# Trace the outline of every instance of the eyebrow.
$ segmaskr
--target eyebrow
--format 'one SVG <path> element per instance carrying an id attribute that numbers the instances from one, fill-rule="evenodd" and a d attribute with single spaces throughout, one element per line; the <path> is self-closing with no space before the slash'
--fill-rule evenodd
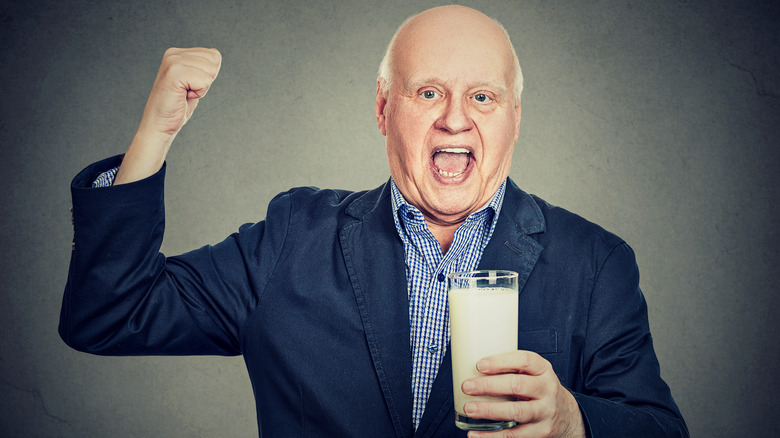
<path id="1" fill-rule="evenodd" d="M 488 88 L 495 90 L 502 95 L 506 95 L 508 91 L 508 87 L 499 83 L 492 81 L 481 81 L 473 84 L 469 84 L 468 89 Z M 405 88 L 409 91 L 415 91 L 420 88 L 427 85 L 438 85 L 443 83 L 440 79 L 433 78 L 416 80 L 409 82 Z"/>

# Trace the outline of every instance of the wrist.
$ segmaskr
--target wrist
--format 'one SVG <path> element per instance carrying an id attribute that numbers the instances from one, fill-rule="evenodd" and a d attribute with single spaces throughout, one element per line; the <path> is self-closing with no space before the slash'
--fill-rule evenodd
<path id="1" fill-rule="evenodd" d="M 567 390 L 567 397 L 568 411 L 570 415 L 568 425 L 568 429 L 566 432 L 565 437 L 570 438 L 587 438 L 587 436 L 584 416 L 580 408 L 579 403 L 574 395 L 571 391 Z"/>
<path id="2" fill-rule="evenodd" d="M 167 134 L 148 130 L 141 126 L 136 133 L 125 155 L 119 170 L 114 181 L 115 185 L 137 181 L 148 177 L 159 171 L 164 162 L 175 135 Z"/>

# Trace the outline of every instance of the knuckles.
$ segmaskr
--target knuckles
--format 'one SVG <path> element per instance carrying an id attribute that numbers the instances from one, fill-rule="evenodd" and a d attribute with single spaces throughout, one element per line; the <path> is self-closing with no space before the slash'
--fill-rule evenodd
<path id="1" fill-rule="evenodd" d="M 172 47 L 164 50 L 162 64 L 165 65 L 186 64 L 189 59 L 201 58 L 211 63 L 214 68 L 218 69 L 221 64 L 222 56 L 218 49 L 212 48 L 203 48 L 199 47 L 191 48 L 180 48 Z"/>
<path id="2" fill-rule="evenodd" d="M 528 413 L 526 403 L 522 402 L 513 402 L 511 405 L 511 412 L 510 414 L 512 419 L 520 423 L 528 422 Z"/>
<path id="3" fill-rule="evenodd" d="M 510 379 L 510 393 L 517 396 L 525 395 L 526 385 L 521 375 L 512 375 Z"/>

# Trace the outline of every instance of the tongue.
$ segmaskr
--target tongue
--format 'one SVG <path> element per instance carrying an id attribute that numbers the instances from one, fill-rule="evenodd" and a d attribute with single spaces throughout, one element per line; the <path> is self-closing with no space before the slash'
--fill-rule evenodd
<path id="1" fill-rule="evenodd" d="M 434 155 L 433 160 L 435 166 L 440 170 L 450 173 L 460 173 L 466 170 L 469 162 L 469 154 L 465 153 L 438 152 Z"/>

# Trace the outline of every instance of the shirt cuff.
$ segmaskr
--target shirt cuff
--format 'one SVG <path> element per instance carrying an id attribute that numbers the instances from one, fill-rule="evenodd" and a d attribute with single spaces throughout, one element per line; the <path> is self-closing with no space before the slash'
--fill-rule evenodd
<path id="1" fill-rule="evenodd" d="M 119 166 L 117 166 L 102 173 L 92 182 L 91 187 L 96 188 L 108 187 L 112 185 L 117 173 Z"/>

